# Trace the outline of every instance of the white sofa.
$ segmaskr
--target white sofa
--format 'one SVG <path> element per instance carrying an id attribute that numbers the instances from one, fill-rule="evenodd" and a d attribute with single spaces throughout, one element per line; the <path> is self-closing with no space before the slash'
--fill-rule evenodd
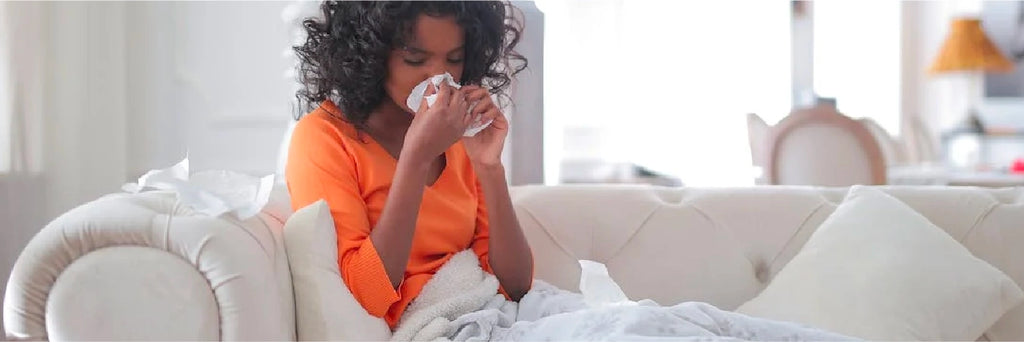
<path id="1" fill-rule="evenodd" d="M 306 271 L 289 266 L 282 234 L 287 196 L 278 196 L 261 216 L 242 222 L 198 216 L 177 205 L 171 193 L 145 193 L 137 195 L 112 195 L 84 205 L 54 220 L 33 239 L 15 265 L 4 300 L 4 318 L 10 339 L 186 340 L 191 339 L 259 340 L 338 339 L 331 327 L 361 325 L 329 314 L 314 321 L 301 313 L 322 310 L 303 306 L 335 301 L 347 294 L 326 291 L 318 298 L 293 299 L 291 275 Z M 666 305 L 684 301 L 705 301 L 724 309 L 733 309 L 757 295 L 801 247 L 844 198 L 846 188 L 774 187 L 730 188 L 666 188 L 631 185 L 584 185 L 555 187 L 531 186 L 512 188 L 517 213 L 536 258 L 536 276 L 564 289 L 577 290 L 580 258 L 603 262 L 626 293 L 633 299 L 649 298 Z M 1024 189 L 991 189 L 932 187 L 881 187 L 941 227 L 978 257 L 1007 273 L 1017 284 L 1024 284 Z M 1011 310 L 980 339 L 1024 341 L 1024 306 Z M 306 237 L 310 241 L 334 241 L 331 230 L 321 230 L 321 237 Z M 321 280 L 341 283 L 334 273 Z"/>

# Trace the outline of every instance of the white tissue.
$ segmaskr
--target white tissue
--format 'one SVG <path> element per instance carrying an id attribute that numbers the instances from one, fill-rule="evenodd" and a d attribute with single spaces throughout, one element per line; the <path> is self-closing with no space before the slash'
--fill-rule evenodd
<path id="1" fill-rule="evenodd" d="M 433 76 L 419 83 L 411 92 L 406 102 L 407 106 L 414 112 L 418 112 L 420 105 L 425 98 L 429 107 L 436 101 L 437 94 L 424 96 L 428 86 L 433 85 L 436 92 L 442 82 L 446 82 L 457 90 L 462 86 L 455 82 L 452 75 L 447 72 L 443 74 Z M 475 120 L 465 132 L 463 136 L 468 137 L 474 136 L 481 131 L 489 126 L 493 122 L 491 121 L 484 123 Z M 470 111 L 475 107 L 475 103 L 470 105 Z"/>
<path id="2" fill-rule="evenodd" d="M 436 100 L 437 94 L 435 94 L 424 97 L 427 89 L 428 85 L 433 85 L 436 91 L 438 86 L 444 81 L 454 88 L 459 90 L 462 86 L 455 82 L 453 78 L 449 73 L 442 74 L 433 76 L 419 83 L 411 92 L 407 100 L 407 104 L 414 113 L 418 111 L 423 98 L 427 100 L 428 106 L 432 106 Z"/>
<path id="3" fill-rule="evenodd" d="M 169 168 L 151 170 L 138 179 L 138 183 L 127 183 L 121 188 L 126 192 L 137 193 L 147 188 L 159 190 L 170 190 L 176 193 L 180 202 L 203 214 L 215 217 L 228 213 L 234 214 L 238 219 L 245 220 L 258 214 L 269 201 L 274 183 L 274 174 L 259 178 L 231 171 L 216 170 L 199 172 L 190 175 L 188 157 Z"/>
<path id="4" fill-rule="evenodd" d="M 612 304 L 617 304 L 636 303 L 629 300 L 617 283 L 611 278 L 605 265 L 601 263 L 588 260 L 578 260 L 581 267 L 581 273 L 579 287 L 585 303 L 589 306 L 593 307 Z"/>

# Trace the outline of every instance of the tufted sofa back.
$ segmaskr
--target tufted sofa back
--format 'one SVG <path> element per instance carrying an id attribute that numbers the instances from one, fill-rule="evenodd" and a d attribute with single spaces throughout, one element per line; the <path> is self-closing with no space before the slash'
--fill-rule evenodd
<path id="1" fill-rule="evenodd" d="M 843 200 L 848 188 L 781 187 L 723 188 L 666 188 L 639 186 L 530 186 L 514 188 L 512 194 L 519 219 L 534 252 L 536 276 L 562 288 L 577 289 L 580 270 L 576 259 L 595 260 L 606 264 L 611 275 L 633 300 L 652 299 L 663 305 L 687 301 L 705 301 L 724 309 L 733 309 L 757 295 L 800 249 L 810 236 Z M 1006 273 L 1019 284 L 1024 284 L 1024 215 L 1024 190 L 935 187 L 882 187 L 881 189 L 912 207 L 966 246 L 972 253 Z M 985 335 L 994 339 L 1024 340 L 1024 309 L 1023 305 L 1011 311 Z"/>

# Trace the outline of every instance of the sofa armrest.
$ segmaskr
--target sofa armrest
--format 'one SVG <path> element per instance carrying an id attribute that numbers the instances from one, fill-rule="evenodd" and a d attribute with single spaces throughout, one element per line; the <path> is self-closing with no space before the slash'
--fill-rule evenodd
<path id="1" fill-rule="evenodd" d="M 211 217 L 198 214 L 178 203 L 175 194 L 168 192 L 146 192 L 137 194 L 113 194 L 82 205 L 62 215 L 47 225 L 29 242 L 13 268 L 4 299 L 4 317 L 8 338 L 39 340 L 294 340 L 294 316 L 290 277 L 282 237 L 282 218 L 264 213 L 243 221 L 230 216 Z"/>

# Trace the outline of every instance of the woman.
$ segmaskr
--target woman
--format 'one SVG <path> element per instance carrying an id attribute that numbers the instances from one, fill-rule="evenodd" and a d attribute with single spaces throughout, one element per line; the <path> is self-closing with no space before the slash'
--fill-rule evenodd
<path id="1" fill-rule="evenodd" d="M 478 255 L 482 268 L 498 277 L 502 294 L 516 301 L 530 289 L 533 273 L 533 257 L 513 211 L 500 159 L 509 124 L 490 94 L 502 95 L 514 75 L 525 68 L 525 59 L 513 51 L 522 29 L 512 23 L 509 3 L 489 2 L 330 2 L 322 3 L 322 17 L 305 20 L 306 41 L 295 49 L 300 59 L 300 80 L 304 86 L 296 95 L 311 111 L 295 125 L 286 168 L 287 181 L 295 210 L 325 198 L 333 216 L 338 239 L 338 259 L 341 275 L 353 295 L 370 314 L 384 318 L 393 329 L 405 309 L 431 277 L 453 254 L 470 248 Z M 405 103 L 412 89 L 424 79 L 448 72 L 463 86 L 459 89 L 443 84 L 436 90 L 428 86 L 428 94 L 438 94 L 432 107 L 423 102 L 415 114 Z M 461 137 L 471 121 L 494 122 L 474 137 Z"/>

